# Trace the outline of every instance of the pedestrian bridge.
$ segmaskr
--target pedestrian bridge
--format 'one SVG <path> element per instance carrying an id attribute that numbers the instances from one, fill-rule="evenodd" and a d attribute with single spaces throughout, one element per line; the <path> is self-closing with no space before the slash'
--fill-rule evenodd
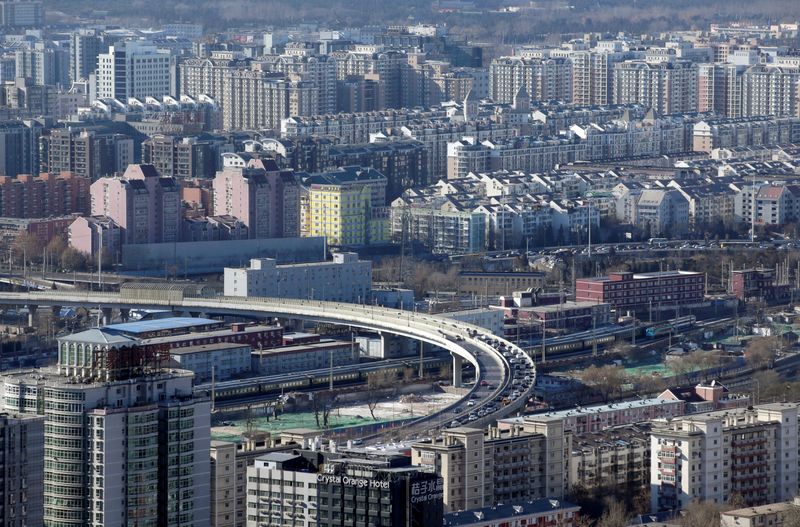
<path id="1" fill-rule="evenodd" d="M 415 339 L 448 350 L 453 358 L 453 386 L 461 386 L 463 360 L 475 366 L 476 379 L 490 384 L 492 388 L 485 388 L 477 381 L 467 395 L 475 394 L 473 406 L 468 407 L 466 398 L 432 415 L 425 416 L 405 426 L 407 435 L 421 435 L 435 432 L 437 427 L 449 422 L 445 412 L 457 411 L 460 416 L 484 410 L 485 415 L 469 423 L 470 426 L 483 426 L 498 418 L 514 413 L 524 406 L 533 389 L 535 369 L 531 358 L 526 355 L 523 359 L 530 371 L 531 380 L 526 388 L 506 406 L 496 402 L 499 395 L 522 383 L 514 378 L 518 368 L 510 363 L 508 356 L 522 355 L 522 350 L 510 343 L 493 335 L 483 328 L 436 315 L 365 305 L 309 300 L 251 297 L 216 297 L 166 296 L 155 291 L 150 296 L 143 290 L 134 295 L 100 292 L 31 291 L 18 293 L 0 293 L 0 305 L 27 306 L 32 320 L 38 308 L 45 307 L 59 308 L 65 306 L 95 308 L 101 309 L 105 322 L 110 322 L 113 310 L 119 310 L 124 319 L 130 309 L 167 309 L 198 314 L 289 318 L 354 327 L 385 334 Z"/>

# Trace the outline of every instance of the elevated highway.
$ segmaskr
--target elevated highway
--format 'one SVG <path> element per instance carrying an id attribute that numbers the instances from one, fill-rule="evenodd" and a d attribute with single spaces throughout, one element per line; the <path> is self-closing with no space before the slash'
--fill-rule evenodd
<path id="1" fill-rule="evenodd" d="M 274 317 L 296 319 L 347 326 L 418 340 L 447 350 L 453 357 L 453 386 L 461 387 L 463 362 L 467 361 L 475 367 L 477 381 L 464 399 L 434 414 L 419 418 L 403 427 L 407 436 L 428 434 L 451 420 L 447 413 L 463 419 L 470 414 L 474 415 L 469 425 L 479 427 L 521 410 L 532 393 L 535 382 L 535 369 L 532 359 L 522 350 L 511 343 L 495 336 L 483 328 L 438 316 L 357 304 L 272 298 L 238 297 L 189 297 L 165 299 L 156 294 L 151 298 L 141 294 L 132 299 L 117 293 L 89 292 L 33 291 L 0 294 L 0 305 L 27 306 L 32 317 L 39 307 L 89 307 L 101 309 L 106 320 L 110 322 L 112 310 L 119 309 L 123 314 L 132 309 L 168 309 L 199 314 Z M 505 405 L 498 402 L 504 394 L 513 394 L 512 390 L 519 392 Z"/>

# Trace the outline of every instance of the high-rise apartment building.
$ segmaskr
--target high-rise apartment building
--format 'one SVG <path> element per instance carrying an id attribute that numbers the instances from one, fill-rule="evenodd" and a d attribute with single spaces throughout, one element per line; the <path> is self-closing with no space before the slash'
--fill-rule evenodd
<path id="1" fill-rule="evenodd" d="M 697 111 L 702 113 L 707 112 L 712 112 L 725 117 L 733 118 L 740 117 L 742 113 L 742 67 L 731 64 L 711 63 L 698 64 L 697 95 Z"/>
<path id="2" fill-rule="evenodd" d="M 304 116 L 317 114 L 317 90 L 312 83 L 304 81 L 294 81 L 284 78 L 282 74 L 253 69 L 236 69 L 228 72 L 223 79 L 223 96 L 221 105 L 223 109 L 223 125 L 226 130 L 243 130 L 280 129 L 281 121 L 291 116 Z"/>
<path id="3" fill-rule="evenodd" d="M 224 84 L 224 77 L 237 69 L 247 69 L 250 62 L 234 52 L 214 51 L 210 58 L 190 58 L 181 62 L 180 69 L 181 95 L 187 95 L 195 99 L 201 95 L 207 96 L 213 99 L 221 106 L 223 102 Z"/>
<path id="4" fill-rule="evenodd" d="M 160 525 L 167 526 L 209 526 L 209 458 L 210 402 L 193 396 L 191 371 L 160 369 L 161 357 L 138 348 L 132 339 L 120 335 L 110 340 L 97 330 L 59 339 L 58 364 L 55 368 L 5 373 L 2 377 L 5 410 L 44 416 L 44 527 L 91 526 Z"/>
<path id="5" fill-rule="evenodd" d="M 42 131 L 42 126 L 36 121 L 6 121 L 0 123 L 0 175 L 14 177 L 20 174 L 39 174 L 39 149 L 38 144 Z"/>
<path id="6" fill-rule="evenodd" d="M 18 414 L 0 413 L 0 524 L 6 527 L 24 527 L 42 525 L 44 508 L 42 491 L 44 483 L 44 418 L 37 416 L 26 416 Z"/>
<path id="7" fill-rule="evenodd" d="M 672 61 L 653 63 L 638 60 L 621 62 L 614 65 L 613 80 L 613 103 L 618 104 L 637 104 L 652 108 L 660 115 L 694 112 L 697 107 L 697 65 L 690 62 Z"/>
<path id="8" fill-rule="evenodd" d="M 386 205 L 386 178 L 376 170 L 350 166 L 334 171 L 316 174 L 304 178 L 301 196 L 301 236 L 326 236 L 330 245 L 357 246 L 388 242 L 389 236 L 389 209 Z"/>
<path id="9" fill-rule="evenodd" d="M 452 428 L 444 431 L 441 438 L 412 444 L 412 464 L 433 467 L 443 480 L 443 499 L 446 512 L 452 512 L 512 502 L 547 498 L 560 499 L 565 495 L 568 478 L 568 461 L 570 450 L 570 438 L 564 432 L 563 422 L 552 421 L 548 423 L 529 423 L 502 431 L 497 428 L 481 429 L 464 427 Z"/>
<path id="10" fill-rule="evenodd" d="M 226 166 L 214 177 L 214 211 L 216 215 L 228 215 L 236 217 L 247 226 L 250 238 L 294 237 L 300 234 L 299 212 L 300 204 L 300 188 L 293 172 L 279 169 L 275 162 L 269 158 L 262 160 L 253 160 L 246 166 Z M 240 158 L 234 154 L 225 154 L 226 159 Z"/>
<path id="11" fill-rule="evenodd" d="M 156 135 L 142 142 L 142 163 L 153 165 L 162 176 L 180 179 L 199 178 L 212 178 L 217 170 L 219 155 L 219 146 L 213 142 L 195 137 L 187 137 Z"/>
<path id="12" fill-rule="evenodd" d="M 308 48 L 302 43 L 288 43 L 284 54 L 267 56 L 259 60 L 258 65 L 261 69 L 281 73 L 285 76 L 308 82 L 315 88 L 317 97 L 316 110 L 318 114 L 330 114 L 336 112 L 337 96 L 336 62 L 330 57 L 326 55 L 321 55 Z"/>
<path id="13" fill-rule="evenodd" d="M 179 242 L 181 217 L 181 202 L 179 186 L 174 178 L 161 177 L 152 165 L 130 165 L 122 176 L 100 178 L 91 185 L 91 205 L 92 215 L 105 216 L 113 220 L 120 227 L 122 244 L 133 244 Z"/>
<path id="14" fill-rule="evenodd" d="M 63 128 L 65 129 L 54 129 L 40 138 L 41 171 L 54 173 L 69 172 L 92 180 L 124 171 L 134 160 L 134 140 L 127 135 L 108 132 L 101 130 Z"/>
<path id="15" fill-rule="evenodd" d="M 747 408 L 714 412 L 668 420 L 655 420 L 651 434 L 651 465 L 650 469 L 651 503 L 653 511 L 682 509 L 694 501 L 706 501 L 725 505 L 734 494 L 741 497 L 747 505 L 759 505 L 792 499 L 798 493 L 798 403 L 772 403 Z"/>
<path id="16" fill-rule="evenodd" d="M 59 174 L 51 174 L 43 173 L 38 176 L 26 175 L 19 175 L 15 178 L 0 175 L 0 217 L 15 218 L 41 218 L 63 216 L 77 213 L 86 215 L 90 209 L 88 196 L 90 180 L 68 172 Z"/>
<path id="17" fill-rule="evenodd" d="M 158 99 L 171 94 L 170 78 L 171 57 L 168 51 L 158 49 L 154 44 L 143 41 L 124 41 L 110 46 L 107 52 L 99 54 L 96 76 L 97 99 L 116 99 L 126 103 L 129 98 L 135 98 L 143 100 L 148 96 Z"/>
<path id="18" fill-rule="evenodd" d="M 800 92 L 800 70 L 793 68 L 785 68 L 768 65 L 754 65 L 743 72 L 741 80 L 742 116 L 798 116 L 798 96 Z"/>
<path id="19" fill-rule="evenodd" d="M 564 58 L 536 58 L 504 57 L 495 60 L 490 64 L 489 83 L 489 96 L 494 102 L 512 104 L 520 89 L 525 90 L 532 101 L 542 101 L 557 100 L 571 103 L 573 94 L 572 77 L 572 63 Z"/>
<path id="20" fill-rule="evenodd" d="M 96 71 L 98 63 L 98 58 L 101 52 L 107 51 L 107 46 L 104 47 L 102 38 L 95 29 L 80 29 L 70 34 L 70 79 L 74 82 L 80 80 L 88 80 L 90 75 Z"/>
<path id="21" fill-rule="evenodd" d="M 32 48 L 19 50 L 15 54 L 16 77 L 29 78 L 34 85 L 59 85 L 65 87 L 69 85 L 69 56 L 67 51 L 61 48 L 48 46 L 43 42 L 37 42 Z"/>

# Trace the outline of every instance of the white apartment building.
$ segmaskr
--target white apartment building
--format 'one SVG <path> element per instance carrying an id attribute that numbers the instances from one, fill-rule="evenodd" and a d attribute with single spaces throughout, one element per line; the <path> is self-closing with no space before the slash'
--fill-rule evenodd
<path id="1" fill-rule="evenodd" d="M 412 465 L 432 466 L 444 481 L 443 496 L 445 511 L 452 512 L 491 506 L 501 503 L 548 498 L 562 498 L 566 490 L 568 475 L 567 463 L 570 450 L 569 436 L 564 433 L 563 422 L 555 422 L 524 427 L 516 426 L 504 431 L 497 428 L 482 429 L 459 427 L 445 430 L 440 438 L 412 444 Z"/>
<path id="2" fill-rule="evenodd" d="M 745 409 L 726 410 L 668 420 L 654 420 L 651 435 L 651 465 L 650 469 L 651 505 L 653 511 L 680 509 L 695 500 L 725 504 L 734 493 L 741 496 L 749 506 L 791 500 L 798 493 L 798 403 L 771 403 Z"/>
<path id="3" fill-rule="evenodd" d="M 637 104 L 652 108 L 660 115 L 694 112 L 697 107 L 697 66 L 693 63 L 681 61 L 654 63 L 636 60 L 615 63 L 613 75 L 613 103 L 618 104 Z"/>
<path id="4" fill-rule="evenodd" d="M 326 261 L 298 264 L 277 265 L 276 260 L 268 258 L 252 259 L 248 268 L 224 268 L 224 291 L 226 296 L 254 297 L 271 297 L 348 302 L 363 302 L 368 299 L 372 284 L 372 266 L 370 261 L 359 260 L 357 253 L 334 253 L 331 261 Z"/>
<path id="5" fill-rule="evenodd" d="M 168 51 L 158 49 L 154 44 L 143 41 L 125 41 L 109 47 L 109 51 L 98 56 L 98 67 L 96 72 L 97 94 L 98 99 L 111 98 L 126 103 L 129 98 L 144 100 L 147 96 L 159 99 L 170 94 L 170 69 L 171 57 Z"/>

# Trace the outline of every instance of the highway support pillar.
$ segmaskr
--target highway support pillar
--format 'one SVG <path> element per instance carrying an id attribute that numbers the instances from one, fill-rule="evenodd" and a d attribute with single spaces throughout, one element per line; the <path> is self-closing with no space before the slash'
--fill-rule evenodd
<path id="1" fill-rule="evenodd" d="M 38 307 L 37 305 L 28 305 L 28 315 L 27 326 L 29 327 L 33 327 L 36 317 L 36 315 Z"/>
<path id="2" fill-rule="evenodd" d="M 101 323 L 103 326 L 111 324 L 113 320 L 113 308 L 102 308 L 101 311 L 102 314 Z"/>
<path id="3" fill-rule="evenodd" d="M 455 354 L 451 353 L 453 360 L 452 372 L 453 378 L 452 383 L 453 387 L 460 388 L 462 385 L 462 358 Z"/>

